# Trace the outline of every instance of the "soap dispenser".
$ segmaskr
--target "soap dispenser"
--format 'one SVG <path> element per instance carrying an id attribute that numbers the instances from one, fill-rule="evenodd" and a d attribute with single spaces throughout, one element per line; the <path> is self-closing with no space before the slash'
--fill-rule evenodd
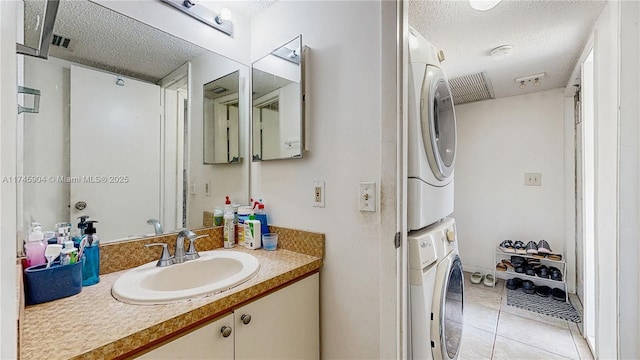
<path id="1" fill-rule="evenodd" d="M 82 272 L 82 286 L 88 286 L 96 284 L 100 281 L 99 275 L 100 271 L 100 262 L 99 239 L 94 226 L 98 221 L 93 220 L 85 222 L 87 224 L 82 241 L 81 253 L 84 255 L 84 260 Z"/>
<path id="2" fill-rule="evenodd" d="M 79 248 L 80 247 L 80 243 L 85 233 L 85 230 L 87 226 L 87 221 L 85 220 L 89 218 L 89 216 L 84 215 L 77 218 L 81 221 L 77 224 L 77 228 L 74 232 L 72 238 L 75 247 Z"/>

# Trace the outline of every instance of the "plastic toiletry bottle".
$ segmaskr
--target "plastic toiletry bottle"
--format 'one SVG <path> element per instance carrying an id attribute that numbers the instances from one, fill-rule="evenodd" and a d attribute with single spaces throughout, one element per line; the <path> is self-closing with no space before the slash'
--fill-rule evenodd
<path id="1" fill-rule="evenodd" d="M 75 247 L 73 241 L 66 241 L 60 255 L 60 265 L 64 265 L 73 264 L 77 262 L 78 249 Z"/>
<path id="2" fill-rule="evenodd" d="M 256 216 L 252 214 L 249 216 L 249 220 L 245 220 L 244 225 L 244 243 L 246 248 L 251 249 L 259 249 L 261 246 L 261 225 L 259 220 L 256 220 Z"/>
<path id="3" fill-rule="evenodd" d="M 249 216 L 253 213 L 252 207 L 250 206 L 240 206 L 238 209 L 238 230 L 239 228 L 237 242 L 240 246 L 244 246 L 244 221 L 249 220 Z"/>
<path id="4" fill-rule="evenodd" d="M 81 221 L 77 224 L 77 228 L 74 232 L 72 236 L 72 240 L 74 244 L 75 247 L 79 248 L 79 246 L 83 236 L 84 236 L 87 225 L 86 219 L 90 217 L 85 215 L 77 218 Z"/>
<path id="5" fill-rule="evenodd" d="M 25 251 L 27 259 L 27 266 L 33 266 L 47 263 L 46 262 L 46 257 L 45 259 L 44 254 L 47 244 L 47 243 L 44 239 L 44 235 L 41 228 L 40 224 L 36 222 L 33 222 L 29 233 L 27 241 L 25 243 Z"/>
<path id="6" fill-rule="evenodd" d="M 82 286 L 88 286 L 93 285 L 99 282 L 100 264 L 99 238 L 93 224 L 98 222 L 96 221 L 92 220 L 87 222 L 87 226 L 85 230 L 85 235 L 82 240 L 84 247 L 79 250 L 84 256 L 84 263 L 82 266 Z"/>
<path id="7" fill-rule="evenodd" d="M 235 217 L 234 212 L 229 198 L 227 195 L 226 199 L 223 220 L 223 228 L 224 240 L 223 242 L 224 248 L 233 248 L 235 244 Z"/>
<path id="8" fill-rule="evenodd" d="M 260 221 L 261 223 L 261 229 L 262 233 L 269 233 L 268 223 L 267 219 L 267 215 L 265 210 L 265 206 L 262 202 L 258 202 L 256 207 L 254 207 L 255 211 L 256 219 Z"/>

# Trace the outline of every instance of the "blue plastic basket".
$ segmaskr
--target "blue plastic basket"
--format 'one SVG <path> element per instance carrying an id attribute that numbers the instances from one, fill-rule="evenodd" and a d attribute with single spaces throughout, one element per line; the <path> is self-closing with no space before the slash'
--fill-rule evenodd
<path id="1" fill-rule="evenodd" d="M 25 299 L 26 305 L 30 305 L 42 303 L 74 295 L 80 293 L 82 288 L 82 260 L 76 263 L 62 266 L 57 262 L 53 262 L 51 268 L 46 268 L 46 265 L 38 265 L 27 268 L 24 272 L 25 294 Z"/>

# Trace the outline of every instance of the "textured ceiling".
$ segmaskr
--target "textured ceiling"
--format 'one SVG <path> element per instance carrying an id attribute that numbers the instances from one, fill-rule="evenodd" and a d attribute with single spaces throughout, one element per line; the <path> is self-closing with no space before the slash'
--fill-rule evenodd
<path id="1" fill-rule="evenodd" d="M 189 60 L 208 52 L 207 50 L 98 5 L 88 1 L 64 0 L 60 2 L 53 33 L 71 39 L 72 43 L 71 50 L 51 46 L 49 55 L 55 57 L 152 82 L 156 82 Z"/>
<path id="2" fill-rule="evenodd" d="M 246 17 L 250 18 L 260 13 L 268 8 L 278 0 L 244 0 L 240 1 L 236 0 L 202 0 L 199 4 L 199 6 L 204 6 L 216 12 L 224 8 L 229 8 L 232 13 L 238 12 Z"/>
<path id="3" fill-rule="evenodd" d="M 602 1 L 531 1 L 527 0 L 513 1 L 504 0 L 491 10 L 482 12 L 471 8 L 468 1 L 409 1 L 409 23 L 446 55 L 442 66 L 448 77 L 452 78 L 485 71 L 492 84 L 496 98 L 547 90 L 566 86 L 582 50 L 588 39 L 594 24 L 606 3 Z M 514 78 L 543 72 L 548 75 L 540 80 L 540 86 L 527 85 L 526 89 L 520 89 Z M 514 45 L 512 56 L 502 60 L 495 60 L 488 55 L 491 50 L 502 45 Z"/>

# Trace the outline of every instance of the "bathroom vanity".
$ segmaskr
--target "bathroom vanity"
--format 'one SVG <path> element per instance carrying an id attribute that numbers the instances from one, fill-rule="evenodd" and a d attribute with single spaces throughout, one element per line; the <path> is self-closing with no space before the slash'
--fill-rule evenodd
<path id="1" fill-rule="evenodd" d="M 99 284 L 83 288 L 79 295 L 28 307 L 24 310 L 20 344 L 20 359 L 47 359 L 145 358 L 206 358 L 319 358 L 319 274 L 324 246 L 324 235 L 307 233 L 320 239 L 316 246 L 314 241 L 299 241 L 299 235 L 284 233 L 279 234 L 284 240 L 276 251 L 249 250 L 237 246 L 230 250 L 249 253 L 259 259 L 260 269 L 254 277 L 231 289 L 207 297 L 163 305 L 133 305 L 117 301 L 111 294 L 113 282 L 128 270 L 123 269 L 102 275 Z M 120 245 L 131 247 L 144 245 L 130 242 Z M 317 250 L 303 251 L 310 242 Z M 214 347 L 216 352 L 208 352 L 208 347 Z M 221 234 L 214 233 L 216 243 Z M 292 240 L 288 245 L 287 238 Z"/>

